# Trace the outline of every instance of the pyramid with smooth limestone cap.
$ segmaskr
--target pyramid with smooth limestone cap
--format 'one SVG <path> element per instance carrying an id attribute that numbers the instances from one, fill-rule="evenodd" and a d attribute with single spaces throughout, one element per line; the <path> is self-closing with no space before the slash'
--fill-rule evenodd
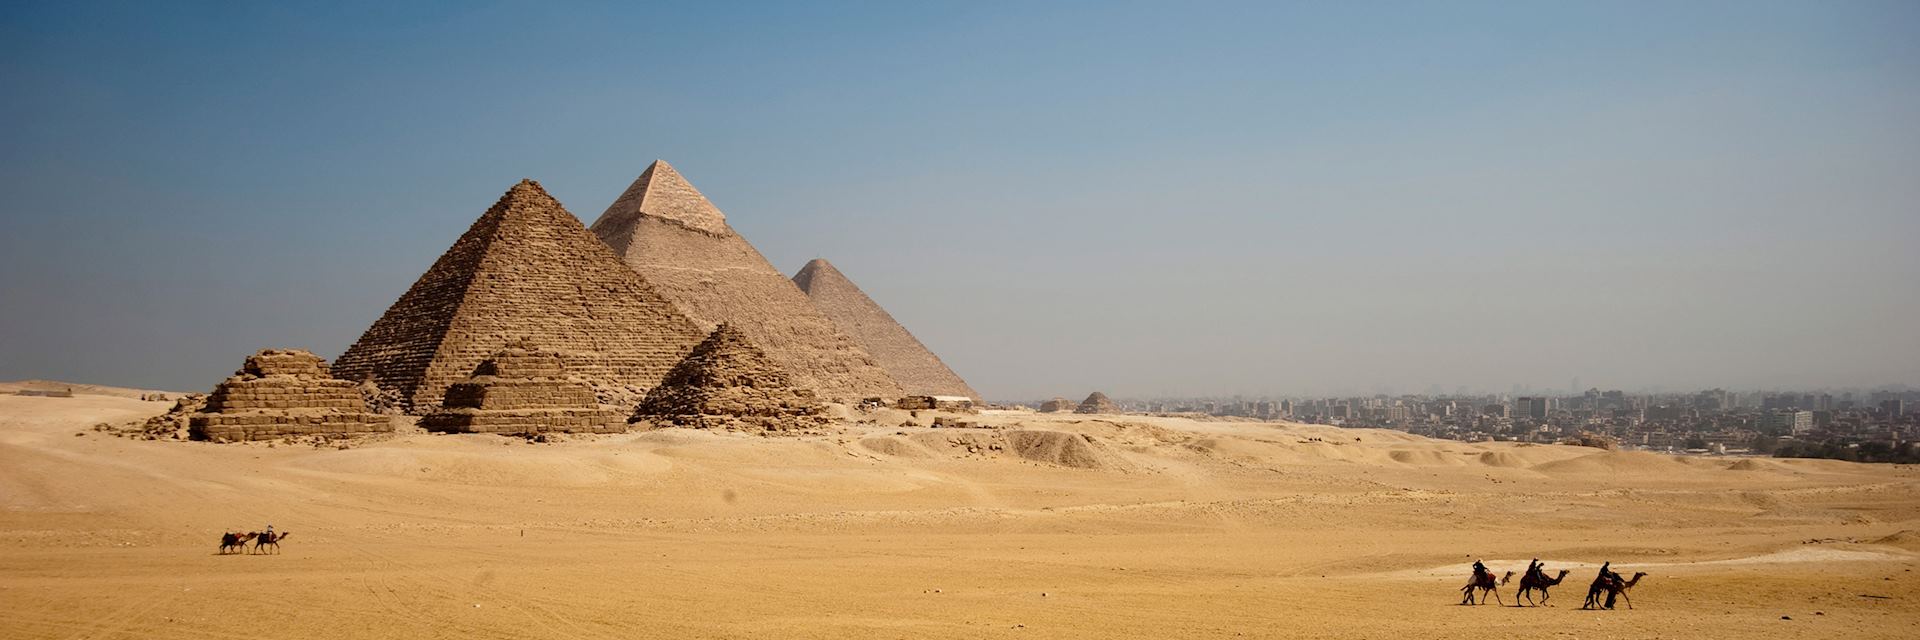
<path id="1" fill-rule="evenodd" d="M 591 226 L 592 231 L 631 267 L 704 330 L 726 323 L 747 337 L 790 375 L 795 386 L 815 391 L 823 398 L 851 401 L 869 397 L 898 398 L 904 392 L 872 356 L 817 309 L 801 290 L 728 225 L 723 214 L 665 161 L 654 161 Z"/>
<path id="2" fill-rule="evenodd" d="M 333 365 L 334 376 L 351 381 L 370 379 L 383 389 L 397 392 L 415 414 L 437 409 L 448 387 L 467 378 L 481 362 L 511 344 L 536 346 L 557 353 L 566 372 L 590 383 L 651 389 L 706 334 L 642 277 L 627 266 L 536 182 L 525 179 L 511 188 L 454 243 Z"/>

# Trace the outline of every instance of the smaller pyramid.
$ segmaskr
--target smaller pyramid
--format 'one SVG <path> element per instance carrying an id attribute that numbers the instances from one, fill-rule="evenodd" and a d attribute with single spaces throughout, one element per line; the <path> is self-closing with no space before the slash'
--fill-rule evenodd
<path id="1" fill-rule="evenodd" d="M 567 379 L 563 358 L 555 352 L 536 349 L 522 344 L 502 349 L 480 364 L 469 378 L 448 387 L 440 409 L 422 418 L 420 425 L 430 431 L 465 433 L 491 433 L 511 435 L 533 435 L 545 432 L 587 433 L 615 433 L 625 431 L 625 424 L 618 411 L 598 405 L 593 391 L 587 384 Z"/>
<path id="2" fill-rule="evenodd" d="M 978 402 L 980 395 L 903 326 L 848 278 L 825 259 L 815 259 L 806 264 L 793 278 L 793 282 L 804 292 L 815 306 L 844 333 L 869 352 L 882 369 L 893 378 L 908 395 L 947 396 L 964 396 Z"/>
<path id="3" fill-rule="evenodd" d="M 1042 403 L 1038 411 L 1044 413 L 1063 413 L 1076 411 L 1077 406 L 1075 403 L 1062 397 L 1055 397 Z"/>
<path id="4" fill-rule="evenodd" d="M 392 432 L 390 419 L 370 412 L 357 384 L 332 377 L 324 360 L 309 351 L 296 349 L 264 349 L 247 358 L 240 370 L 217 386 L 202 409 L 189 417 L 189 437 L 198 440 L 233 441 L 274 439 L 287 436 L 319 435 L 342 436 Z"/>
<path id="5" fill-rule="evenodd" d="M 1104 393 L 1096 391 L 1089 395 L 1076 409 L 1074 413 L 1085 414 L 1107 414 L 1118 413 L 1118 409 Z"/>
<path id="6" fill-rule="evenodd" d="M 636 410 L 632 421 L 655 420 L 676 425 L 704 428 L 731 428 L 750 427 L 770 431 L 784 431 L 824 426 L 823 407 L 811 390 L 796 388 L 787 373 L 775 363 L 740 330 L 723 323 L 667 374 L 665 380 L 649 393 Z"/>

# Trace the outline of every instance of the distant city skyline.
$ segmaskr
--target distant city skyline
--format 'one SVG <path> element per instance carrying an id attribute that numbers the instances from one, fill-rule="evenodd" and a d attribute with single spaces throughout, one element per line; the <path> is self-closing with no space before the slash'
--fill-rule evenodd
<path id="1" fill-rule="evenodd" d="M 510 185 L 534 177 L 578 217 L 591 221 L 655 158 L 669 159 L 782 272 L 826 257 L 986 398 L 1288 393 L 1315 395 L 1531 387 L 1748 389 L 1920 385 L 1920 179 L 1920 2 L 1406 3 L 1392 7 L 1221 1 L 1173 9 L 1154 3 L 841 3 L 551 7 L 507 2 L 290 4 L 12 3 L 0 9 L 0 176 L 0 380 L 30 378 L 205 392 L 257 348 L 298 347 L 335 359 Z"/>

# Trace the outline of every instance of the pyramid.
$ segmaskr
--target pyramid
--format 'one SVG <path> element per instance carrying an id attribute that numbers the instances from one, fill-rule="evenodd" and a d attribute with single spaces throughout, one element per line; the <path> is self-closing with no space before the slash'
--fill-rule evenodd
<path id="1" fill-rule="evenodd" d="M 820 397 L 852 401 L 871 397 L 898 398 L 903 391 L 870 354 L 810 303 L 806 295 L 726 223 L 724 215 L 664 161 L 654 161 L 591 226 L 592 231 L 637 272 L 706 331 L 725 322 L 761 346 L 772 361 L 785 368 L 796 386 L 815 391 Z"/>
<path id="2" fill-rule="evenodd" d="M 471 377 L 448 388 L 440 409 L 422 418 L 419 425 L 431 431 L 520 435 L 533 435 L 545 432 L 574 432 L 606 433 L 626 431 L 622 412 L 600 406 L 592 389 L 586 384 L 568 379 L 561 356 L 553 352 L 516 345 L 497 352 L 478 366 Z"/>
<path id="3" fill-rule="evenodd" d="M 392 432 L 390 418 L 371 413 L 355 383 L 332 377 L 323 359 L 305 350 L 264 349 L 247 358 L 242 368 L 215 388 L 202 409 L 188 417 L 190 437 L 197 440 L 233 441 L 273 439 L 288 436 L 311 435 L 342 436 Z"/>
<path id="4" fill-rule="evenodd" d="M 722 324 L 694 348 L 639 405 L 633 417 L 635 421 L 652 419 L 683 426 L 718 427 L 752 426 L 767 430 L 791 430 L 819 426 L 826 422 L 816 396 L 809 390 L 795 387 L 786 371 L 753 343 L 747 335 L 729 324 Z"/>
<path id="5" fill-rule="evenodd" d="M 1085 414 L 1106 414 L 1117 413 L 1118 409 L 1104 393 L 1096 391 L 1089 395 L 1076 409 L 1074 413 Z"/>
<path id="6" fill-rule="evenodd" d="M 426 413 L 437 407 L 448 387 L 465 379 L 485 359 L 512 343 L 558 351 L 568 373 L 594 384 L 651 388 L 705 334 L 642 278 L 626 266 L 537 183 L 526 179 L 507 191 L 354 345 L 336 360 L 333 374 L 346 380 L 372 379 L 380 388 L 397 393 L 414 413 Z"/>
<path id="7" fill-rule="evenodd" d="M 815 259 L 806 264 L 792 280 L 837 327 L 867 350 L 908 395 L 963 396 L 979 401 L 981 396 L 882 308 L 838 270 L 824 259 Z"/>
<path id="8" fill-rule="evenodd" d="M 1061 397 L 1055 397 L 1042 403 L 1038 410 L 1043 413 L 1064 413 L 1076 411 L 1077 405 L 1066 399 Z"/>

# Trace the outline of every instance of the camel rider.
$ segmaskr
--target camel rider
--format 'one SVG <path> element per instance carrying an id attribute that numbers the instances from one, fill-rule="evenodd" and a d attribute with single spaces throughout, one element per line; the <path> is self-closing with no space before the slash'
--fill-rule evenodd
<path id="1" fill-rule="evenodd" d="M 1624 579 L 1616 572 L 1612 572 L 1607 566 L 1603 566 L 1601 572 L 1607 577 L 1608 587 L 1604 607 L 1610 610 L 1614 608 L 1619 592 L 1624 586 Z"/>
<path id="2" fill-rule="evenodd" d="M 1480 581 L 1483 577 L 1491 578 L 1491 573 L 1480 560 L 1476 560 L 1472 567 L 1473 571 L 1473 576 L 1476 582 Z"/>
<path id="3" fill-rule="evenodd" d="M 1543 573 L 1544 567 L 1537 558 L 1531 560 L 1523 581 L 1530 579 L 1538 579 Z"/>
<path id="4" fill-rule="evenodd" d="M 274 530 L 273 525 L 270 524 L 266 526 L 264 536 L 270 540 L 274 538 Z"/>

